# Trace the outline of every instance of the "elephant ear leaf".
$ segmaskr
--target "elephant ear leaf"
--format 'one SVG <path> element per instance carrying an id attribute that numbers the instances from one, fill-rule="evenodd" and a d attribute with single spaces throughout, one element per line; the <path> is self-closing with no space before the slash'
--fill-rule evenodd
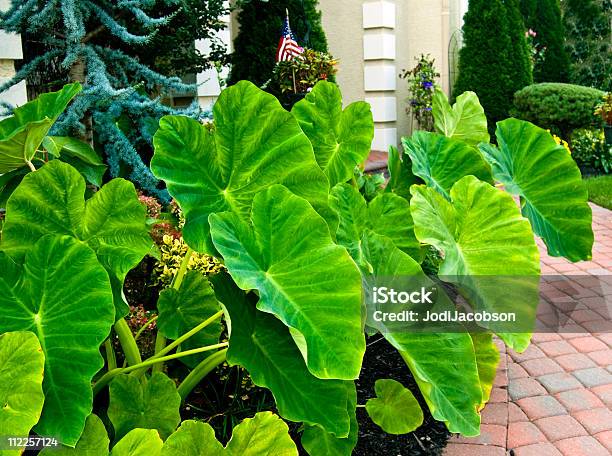
<path id="1" fill-rule="evenodd" d="M 408 200 L 411 198 L 410 189 L 411 185 L 416 184 L 423 184 L 422 180 L 415 176 L 412 171 L 412 164 L 407 156 L 399 151 L 397 147 L 391 146 L 389 150 L 388 161 L 388 168 L 390 176 L 385 191 L 387 193 L 393 193 Z"/>
<path id="2" fill-rule="evenodd" d="M 327 225 L 306 200 L 295 195 L 282 185 L 274 185 L 255 196 L 249 224 L 233 213 L 212 214 L 210 220 L 212 237 L 216 247 L 224 258 L 226 267 L 239 287 L 245 290 L 258 290 L 260 297 L 257 309 L 273 314 L 289 327 L 292 335 L 301 351 L 310 371 L 319 378 L 352 379 L 358 377 L 365 348 L 365 341 L 361 323 L 361 281 L 358 269 L 346 250 L 333 242 Z M 343 343 L 338 345 L 337 334 L 343 334 Z"/>
<path id="3" fill-rule="evenodd" d="M 318 425 L 327 432 L 344 437 L 349 433 L 349 416 L 346 409 L 347 397 L 346 385 L 353 383 L 339 380 L 323 380 L 316 377 L 309 372 L 299 350 L 292 339 L 288 328 L 274 316 L 256 309 L 256 299 L 253 294 L 247 295 L 235 285 L 227 273 L 220 273 L 211 278 L 217 297 L 224 305 L 228 311 L 231 330 L 227 359 L 230 365 L 240 365 L 246 369 L 256 385 L 270 389 L 274 397 L 280 415 L 285 419 L 296 422 L 303 422 L 307 425 Z"/>
<path id="4" fill-rule="evenodd" d="M 84 430 L 78 442 L 74 448 L 62 445 L 60 448 L 49 447 L 40 452 L 40 456 L 108 456 L 109 452 L 108 448 L 110 443 L 106 429 L 101 419 L 96 414 L 90 414 L 86 421 Z"/>
<path id="5" fill-rule="evenodd" d="M 44 356 L 38 339 L 34 333 L 25 331 L 3 333 L 0 338 L 0 436 L 27 436 L 34 425 L 38 422 L 43 408 L 44 396 L 42 387 L 44 364 Z M 7 455 L 19 455 L 22 450 L 6 450 Z"/>
<path id="6" fill-rule="evenodd" d="M 137 377 L 126 375 L 120 375 L 112 381 L 109 391 L 110 398 L 108 412 L 108 416 L 115 430 L 115 436 L 117 440 L 123 437 L 130 431 L 137 428 L 156 429 L 162 437 L 167 438 L 176 428 L 180 422 L 180 416 L 179 411 L 181 399 L 172 380 L 161 372 L 156 372 L 147 381 L 142 381 Z"/>
<path id="7" fill-rule="evenodd" d="M 376 398 L 369 399 L 366 403 L 366 410 L 373 422 L 379 426 L 386 432 L 390 434 L 405 434 L 411 432 L 420 426 L 423 422 L 424 416 L 421 408 L 418 402 L 410 390 L 406 389 L 401 383 L 391 379 L 379 379 L 375 383 Z"/>
<path id="8" fill-rule="evenodd" d="M 348 394 L 346 406 L 350 419 L 350 428 L 347 436 L 341 437 L 327 431 L 319 425 L 305 425 L 301 440 L 302 445 L 311 456 L 324 455 L 351 456 L 358 440 L 358 424 L 356 415 L 357 397 L 356 385 L 352 382 L 346 382 L 345 384 Z"/>
<path id="9" fill-rule="evenodd" d="M 363 256 L 361 250 L 361 238 L 366 230 L 371 230 L 376 233 L 390 238 L 398 248 L 415 258 L 420 258 L 420 245 L 414 234 L 409 202 L 405 199 L 393 193 L 387 193 L 379 194 L 368 204 L 356 188 L 348 184 L 339 184 L 332 188 L 330 199 L 330 206 L 337 212 L 339 219 L 339 226 L 336 234 L 337 242 L 346 247 L 354 260 L 359 264 L 363 264 Z"/>
<path id="10" fill-rule="evenodd" d="M 403 146 L 412 163 L 412 170 L 414 174 L 422 179 L 430 187 L 435 189 L 446 198 L 449 199 L 449 193 L 453 185 L 462 178 L 469 175 L 475 176 L 483 181 L 492 182 L 491 170 L 477 149 L 459 140 L 450 138 L 434 133 L 423 131 L 416 131 L 411 138 L 402 138 Z"/>
<path id="11" fill-rule="evenodd" d="M 152 429 L 142 429 L 138 428 L 131 431 L 116 444 L 111 451 L 110 456 L 160 456 L 163 446 L 163 442 L 156 430 Z"/>
<path id="12" fill-rule="evenodd" d="M 268 411 L 269 412 L 259 412 L 252 418 L 245 418 L 233 431 L 232 436 L 226 447 L 226 453 L 232 456 L 258 456 L 262 455 L 287 456 L 298 456 L 298 451 L 288 432 L 288 427 L 279 417 Z"/>
<path id="13" fill-rule="evenodd" d="M 450 193 L 450 203 L 433 189 L 422 186 L 412 186 L 411 208 L 417 237 L 421 242 L 434 246 L 445 255 L 438 272 L 441 279 L 456 285 L 475 311 L 514 314 L 516 323 L 510 327 L 508 323 L 482 322 L 482 325 L 495 332 L 512 348 L 521 351 L 527 347 L 535 320 L 535 311 L 539 302 L 539 254 L 529 223 L 521 215 L 513 199 L 506 193 L 471 176 L 467 176 L 455 184 Z M 515 327 L 518 331 L 514 333 L 507 331 Z"/>
<path id="14" fill-rule="evenodd" d="M 31 331 L 37 335 L 45 356 L 43 390 L 46 396 L 41 418 L 34 429 L 39 435 L 54 436 L 65 445 L 74 446 L 82 433 L 87 416 L 91 413 L 93 400 L 91 385 L 92 378 L 104 365 L 99 349 L 100 345 L 108 336 L 114 320 L 114 310 L 108 274 L 98 262 L 94 252 L 86 245 L 70 237 L 48 235 L 41 238 L 26 255 L 23 266 L 17 265 L 7 256 L 0 252 L 0 269 L 3 273 L 0 279 L 0 332 L 11 331 Z"/>
<path id="15" fill-rule="evenodd" d="M 137 265 L 153 246 L 146 223 L 146 209 L 139 201 L 133 184 L 123 179 L 115 179 L 104 186 L 88 201 L 84 200 L 85 182 L 82 176 L 71 166 L 58 160 L 53 160 L 34 173 L 27 175 L 11 196 L 7 204 L 7 214 L 2 234 L 2 250 L 16 259 L 21 258 L 43 235 L 50 234 L 71 236 L 85 243 L 95 251 L 99 261 L 108 272 L 113 290 L 117 319 L 127 315 L 128 308 L 122 296 L 123 281 L 128 272 Z"/>
<path id="16" fill-rule="evenodd" d="M 336 84 L 326 81 L 319 81 L 304 99 L 295 104 L 291 112 L 299 122 L 300 126 L 312 144 L 317 162 L 328 178 L 331 186 L 351 180 L 355 166 L 361 164 L 368 158 L 374 134 L 374 124 L 370 106 L 366 103 L 361 101 L 350 104 L 343 112 L 342 105 L 342 96 L 340 90 Z"/>
<path id="17" fill-rule="evenodd" d="M 575 162 L 563 147 L 557 144 L 548 132 L 528 122 L 515 119 L 508 119 L 498 123 L 496 132 L 499 148 L 488 144 L 481 145 L 481 151 L 492 166 L 495 179 L 502 183 L 509 193 L 520 196 L 523 215 L 529 219 L 535 233 L 543 239 L 551 256 L 563 256 L 573 262 L 591 259 L 594 236 L 591 226 L 592 220 L 592 213 L 588 203 L 587 189 L 582 181 L 581 174 Z"/>
<path id="18" fill-rule="evenodd" d="M 283 108 L 275 97 L 259 89 L 250 82 L 242 81 L 222 92 L 214 107 L 214 125 L 207 127 L 188 117 L 168 116 L 161 119 L 159 128 L 154 137 L 155 153 L 151 163 L 152 173 L 166 182 L 168 190 L 180 205 L 186 218 L 184 233 L 185 240 L 195 250 L 212 254 L 216 253 L 210 237 L 208 219 L 210 214 L 229 211 L 244 219 L 249 218 L 253 198 L 261 190 L 275 184 L 283 184 L 294 193 L 306 199 L 320 212 L 326 212 L 329 182 L 317 164 L 311 144 L 293 116 Z"/>
<path id="19" fill-rule="evenodd" d="M 12 115 L 0 122 L 0 175 L 17 169 L 31 162 L 45 137 L 57 119 L 67 107 L 70 102 L 82 89 L 79 83 L 65 85 L 62 90 L 41 95 L 36 99 L 25 104 L 15 109 Z"/>
<path id="20" fill-rule="evenodd" d="M 259 412 L 254 417 L 245 419 L 234 428 L 232 436 L 225 448 L 216 438 L 214 430 L 209 424 L 195 421 L 185 421 L 178 430 L 167 439 L 162 449 L 161 456 L 181 456 L 185 455 L 198 456 L 297 456 L 299 451 L 289 435 L 287 425 L 277 416 L 270 412 Z"/>
<path id="21" fill-rule="evenodd" d="M 493 384 L 495 379 L 500 358 L 499 351 L 493 342 L 491 333 L 470 333 L 474 347 L 483 397 L 481 407 L 484 407 L 489 400 Z"/>
<path id="22" fill-rule="evenodd" d="M 220 306 L 206 277 L 198 271 L 188 271 L 178 290 L 167 288 L 161 292 L 157 306 L 159 314 L 157 322 L 159 330 L 165 337 L 175 340 L 221 310 Z M 181 350 L 187 350 L 218 343 L 222 328 L 220 321 L 216 320 L 191 337 L 181 346 Z M 193 368 L 209 354 L 205 353 L 181 358 L 188 366 Z"/>
<path id="23" fill-rule="evenodd" d="M 488 143 L 490 139 L 487 126 L 487 119 L 483 108 L 480 103 L 477 95 L 473 92 L 467 91 L 457 97 L 456 103 L 451 107 L 446 94 L 439 88 L 437 88 L 434 95 L 432 105 L 432 111 L 434 119 L 434 126 L 437 132 L 447 137 L 456 139 L 464 142 L 471 146 L 477 146 L 480 142 Z"/>
<path id="24" fill-rule="evenodd" d="M 482 397 L 473 345 L 468 334 L 460 332 L 449 332 L 431 333 L 419 331 L 410 331 L 402 324 L 378 323 L 371 318 L 376 308 L 368 308 L 367 314 L 371 327 L 376 327 L 393 346 L 397 349 L 411 371 L 434 418 L 445 423 L 450 431 L 469 436 L 479 435 L 480 418 L 476 410 L 482 401 Z M 431 281 L 424 273 L 417 262 L 394 246 L 390 239 L 367 232 L 363 242 L 364 255 L 374 271 L 370 274 L 364 274 L 364 281 L 368 289 L 381 284 L 380 280 L 393 280 L 383 284 L 396 289 L 405 289 L 407 277 L 411 288 L 417 283 L 429 288 Z M 452 309 L 452 301 L 442 292 L 437 300 L 437 305 Z M 441 363 L 440 359 L 452 359 L 453 363 Z"/>
<path id="25" fill-rule="evenodd" d="M 98 187 L 102 187 L 102 180 L 107 168 L 99 154 L 87 143 L 76 138 L 70 137 L 46 136 L 42 143 L 43 147 L 51 154 L 65 162 L 73 166 L 86 178 L 88 182 Z"/>
<path id="26" fill-rule="evenodd" d="M 207 423 L 191 420 L 187 420 L 182 422 L 180 427 L 165 441 L 162 449 L 161 456 L 183 456 L 187 455 L 196 456 L 222 456 L 226 453 L 223 445 L 216 439 L 214 429 Z"/>

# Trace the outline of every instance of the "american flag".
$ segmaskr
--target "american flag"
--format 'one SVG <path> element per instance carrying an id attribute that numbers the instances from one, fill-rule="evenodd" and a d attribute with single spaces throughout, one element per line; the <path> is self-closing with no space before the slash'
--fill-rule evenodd
<path id="1" fill-rule="evenodd" d="M 299 56 L 304 52 L 304 48 L 299 46 L 294 35 L 291 30 L 289 22 L 289 17 L 287 14 L 284 24 L 282 35 L 279 42 L 276 59 L 277 62 L 285 61 L 289 61 Z"/>

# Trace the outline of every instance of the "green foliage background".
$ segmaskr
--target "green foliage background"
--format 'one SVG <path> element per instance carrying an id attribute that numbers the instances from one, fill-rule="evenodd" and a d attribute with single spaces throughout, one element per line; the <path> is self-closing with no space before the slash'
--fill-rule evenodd
<path id="1" fill-rule="evenodd" d="M 561 5 L 563 12 L 563 18 L 566 34 L 566 41 L 567 51 L 572 62 L 570 79 L 573 83 L 595 87 L 607 91 L 612 91 L 612 46 L 611 37 L 612 5 L 609 0 L 562 0 Z"/>
<path id="2" fill-rule="evenodd" d="M 229 83 L 233 84 L 241 80 L 249 80 L 259 87 L 271 78 L 274 67 L 278 43 L 287 9 L 290 16 L 290 24 L 299 44 L 318 51 L 327 52 L 327 42 L 321 22 L 321 13 L 317 8 L 318 0 L 252 0 L 243 4 L 238 14 L 237 21 L 240 25 L 240 30 L 234 41 L 235 50 L 232 57 L 232 69 Z"/>
<path id="3" fill-rule="evenodd" d="M 545 48 L 543 60 L 536 62 L 533 75 L 535 82 L 569 82 L 570 61 L 564 45 L 565 32 L 562 21 L 559 0 L 520 0 L 525 26 L 538 34 L 534 39 L 535 44 Z"/>
<path id="4" fill-rule="evenodd" d="M 529 84 L 532 79 L 524 26 L 521 21 L 518 0 L 471 0 L 464 21 L 463 33 L 464 45 L 460 52 L 459 75 L 454 90 L 453 98 L 466 91 L 476 92 L 488 118 L 490 131 L 494 130 L 496 122 L 508 116 L 514 92 Z"/>

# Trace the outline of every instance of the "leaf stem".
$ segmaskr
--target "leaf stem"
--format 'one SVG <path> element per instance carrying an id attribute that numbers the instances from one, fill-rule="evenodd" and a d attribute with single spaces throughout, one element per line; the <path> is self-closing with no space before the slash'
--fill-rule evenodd
<path id="1" fill-rule="evenodd" d="M 34 165 L 30 160 L 26 160 L 26 163 L 27 165 L 30 169 L 33 172 L 37 171 L 36 167 Z"/>
<path id="2" fill-rule="evenodd" d="M 222 343 L 216 344 L 185 351 L 171 354 L 167 356 L 155 358 L 152 357 L 136 365 L 123 368 L 118 368 L 104 374 L 95 384 L 93 388 L 94 396 L 115 377 L 120 374 L 127 374 L 134 371 L 151 365 L 155 365 L 170 360 L 185 357 L 204 352 L 226 347 L 229 345 L 226 341 Z"/>
<path id="3" fill-rule="evenodd" d="M 223 315 L 223 311 L 221 310 L 215 314 L 192 329 L 153 355 L 150 359 L 157 359 L 165 355 L 172 350 L 176 348 L 181 344 L 194 335 L 218 319 Z M 148 369 L 144 368 L 134 374 L 139 376 L 143 374 Z"/>
<path id="4" fill-rule="evenodd" d="M 151 326 L 151 324 L 155 322 L 158 319 L 159 315 L 156 315 L 156 316 L 147 321 L 137 332 L 134 337 L 135 339 L 136 341 L 146 329 Z"/>
<path id="5" fill-rule="evenodd" d="M 189 246 L 179 268 L 179 269 L 176 275 L 173 280 L 172 285 L 172 289 L 179 290 L 188 267 L 193 251 Z M 166 344 L 166 339 L 159 329 L 156 336 L 155 345 L 155 355 L 157 355 L 162 351 L 163 351 Z M 153 372 L 161 372 L 163 369 L 163 363 L 158 363 L 153 368 Z"/>
<path id="6" fill-rule="evenodd" d="M 130 365 L 135 365 L 141 363 L 142 360 L 138 346 L 125 319 L 123 317 L 114 324 L 114 329 L 118 336 L 127 362 Z"/>
<path id="7" fill-rule="evenodd" d="M 178 387 L 177 390 L 183 402 L 189 394 L 209 373 L 226 360 L 228 348 L 217 352 L 211 355 L 198 364 L 185 378 Z"/>
<path id="8" fill-rule="evenodd" d="M 105 351 L 107 362 L 107 368 L 109 371 L 117 368 L 117 364 L 116 359 L 114 348 L 113 348 L 111 339 L 109 336 L 104 343 Z"/>

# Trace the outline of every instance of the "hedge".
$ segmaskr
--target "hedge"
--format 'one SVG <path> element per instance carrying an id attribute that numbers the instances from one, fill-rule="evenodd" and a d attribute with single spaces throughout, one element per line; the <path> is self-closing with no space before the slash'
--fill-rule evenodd
<path id="1" fill-rule="evenodd" d="M 542 83 L 528 86 L 516 92 L 514 96 L 514 108 L 511 114 L 518 118 L 529 121 L 541 127 L 552 131 L 565 139 L 569 138 L 572 131 L 577 128 L 585 128 L 591 126 L 596 120 L 593 113 L 596 106 L 603 96 L 603 92 L 594 88 L 564 83 Z"/>

